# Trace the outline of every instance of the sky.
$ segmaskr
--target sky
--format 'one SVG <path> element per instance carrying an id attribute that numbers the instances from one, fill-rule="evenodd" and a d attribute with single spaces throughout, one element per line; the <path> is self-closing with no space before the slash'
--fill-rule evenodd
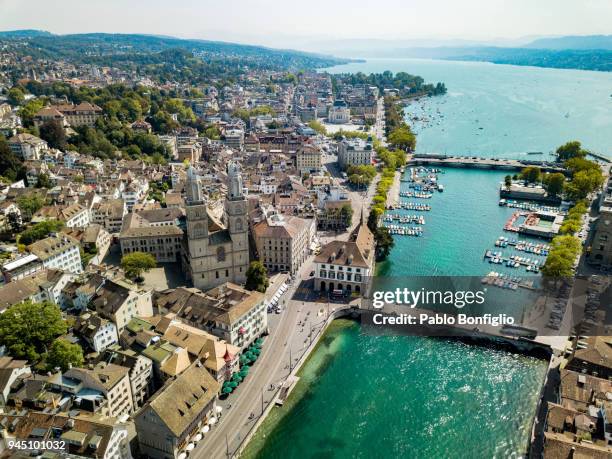
<path id="1" fill-rule="evenodd" d="M 39 29 L 61 34 L 91 32 L 144 33 L 248 43 L 281 48 L 315 49 L 335 40 L 362 39 L 406 40 L 411 39 L 461 39 L 490 42 L 500 39 L 556 35 L 612 34 L 612 0 L 309 0 L 303 1 L 285 0 L 11 0 L 0 0 L 0 30 Z"/>

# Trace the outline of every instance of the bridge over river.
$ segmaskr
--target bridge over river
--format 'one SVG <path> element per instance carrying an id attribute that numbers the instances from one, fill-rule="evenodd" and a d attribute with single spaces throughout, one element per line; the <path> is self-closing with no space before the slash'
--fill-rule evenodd
<path id="1" fill-rule="evenodd" d="M 566 173 L 566 170 L 555 163 L 543 161 L 522 159 L 521 160 L 500 158 L 487 158 L 454 156 L 431 154 L 414 154 L 408 162 L 408 165 L 423 165 L 453 167 L 490 169 L 511 170 L 521 170 L 529 166 L 535 166 L 539 167 L 546 172 L 557 172 Z"/>

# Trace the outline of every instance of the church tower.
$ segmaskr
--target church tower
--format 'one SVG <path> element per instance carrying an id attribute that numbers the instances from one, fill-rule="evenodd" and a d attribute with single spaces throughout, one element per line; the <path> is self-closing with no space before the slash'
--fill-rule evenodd
<path id="1" fill-rule="evenodd" d="M 247 200 L 244 194 L 242 178 L 238 164 L 234 162 L 230 162 L 227 167 L 228 181 L 228 192 L 225 204 L 225 210 L 228 224 L 228 228 L 232 243 L 232 253 L 235 282 L 240 283 L 246 282 L 246 273 L 249 263 L 249 250 L 247 206 Z"/>
<path id="2" fill-rule="evenodd" d="M 190 166 L 187 172 L 186 191 L 187 198 L 186 207 L 187 227 L 188 249 L 191 258 L 195 258 L 207 252 L 208 240 L 208 218 L 205 199 L 204 201 L 200 180 L 193 166 Z"/>

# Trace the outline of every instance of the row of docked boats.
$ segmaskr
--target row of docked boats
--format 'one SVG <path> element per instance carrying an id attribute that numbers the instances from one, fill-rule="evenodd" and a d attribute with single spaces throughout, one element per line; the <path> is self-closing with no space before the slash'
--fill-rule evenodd
<path id="1" fill-rule="evenodd" d="M 394 221 L 405 224 L 412 224 L 410 223 L 424 225 L 425 221 L 424 217 L 420 215 L 410 215 L 392 214 L 388 214 L 383 217 L 383 221 L 388 222 L 394 222 Z"/>
<path id="2" fill-rule="evenodd" d="M 520 240 L 509 239 L 501 235 L 495 242 L 495 246 L 503 248 L 510 246 L 514 247 L 514 249 L 518 251 L 536 254 L 536 255 L 547 256 L 551 247 L 547 244 L 541 243 L 537 243 Z"/>
<path id="3" fill-rule="evenodd" d="M 534 203 L 528 202 L 520 202 L 512 200 L 500 199 L 499 206 L 503 206 L 513 208 L 530 211 L 555 212 L 559 212 L 559 208 L 552 206 L 545 206 Z"/>
<path id="4" fill-rule="evenodd" d="M 513 268 L 518 268 L 522 266 L 526 267 L 527 271 L 537 273 L 544 263 L 544 261 L 533 258 L 524 257 L 517 255 L 504 256 L 502 252 L 496 252 L 489 250 L 487 250 L 484 256 L 491 264 L 503 264 L 508 267 Z"/>
<path id="5" fill-rule="evenodd" d="M 423 235 L 423 229 L 420 227 L 403 227 L 399 225 L 384 225 L 388 230 L 390 235 L 408 236 L 419 237 Z"/>
<path id="6" fill-rule="evenodd" d="M 386 208 L 388 210 L 396 210 L 403 209 L 401 210 L 423 211 L 431 211 L 431 205 L 409 202 L 403 202 L 401 203 L 388 205 Z"/>
<path id="7" fill-rule="evenodd" d="M 401 191 L 399 194 L 400 197 L 410 198 L 427 199 L 431 199 L 433 196 L 433 194 L 428 192 L 410 191 Z"/>

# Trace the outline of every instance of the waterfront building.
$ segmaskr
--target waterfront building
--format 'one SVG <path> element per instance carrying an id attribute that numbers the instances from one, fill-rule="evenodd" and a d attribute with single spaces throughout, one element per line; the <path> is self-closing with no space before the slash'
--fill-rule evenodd
<path id="1" fill-rule="evenodd" d="M 591 336 L 585 340 L 587 345 L 581 349 L 577 349 L 567 364 L 566 368 L 581 373 L 588 374 L 605 379 L 612 378 L 612 337 L 608 336 Z"/>
<path id="2" fill-rule="evenodd" d="M 350 166 L 365 165 L 369 165 L 372 163 L 373 147 L 371 137 L 366 140 L 358 138 L 352 139 L 344 139 L 338 143 L 338 162 L 341 167 L 345 169 Z"/>
<path id="3" fill-rule="evenodd" d="M 361 221 L 351 234 L 348 241 L 335 240 L 323 246 L 319 255 L 315 259 L 315 291 L 332 292 L 340 291 L 347 294 L 366 292 L 374 273 L 375 253 L 375 244 L 373 235 L 362 216 Z"/>
<path id="4" fill-rule="evenodd" d="M 215 403 L 221 386 L 198 361 L 180 375 L 172 379 L 153 396 L 135 416 L 135 422 L 141 453 L 151 458 L 156 459 L 178 458 L 186 449 L 193 438 L 200 434 L 203 427 L 208 425 L 215 414 Z"/>
<path id="5" fill-rule="evenodd" d="M 224 207 L 223 218 L 224 222 L 218 221 L 210 215 L 199 178 L 193 166 L 188 169 L 186 188 L 187 198 L 187 234 L 183 247 L 183 266 L 188 277 L 196 288 L 203 290 L 228 282 L 240 284 L 245 283 L 249 260 L 249 242 L 248 233 L 247 202 L 243 189 L 242 177 L 236 163 L 230 162 L 227 168 L 229 185 Z"/>

